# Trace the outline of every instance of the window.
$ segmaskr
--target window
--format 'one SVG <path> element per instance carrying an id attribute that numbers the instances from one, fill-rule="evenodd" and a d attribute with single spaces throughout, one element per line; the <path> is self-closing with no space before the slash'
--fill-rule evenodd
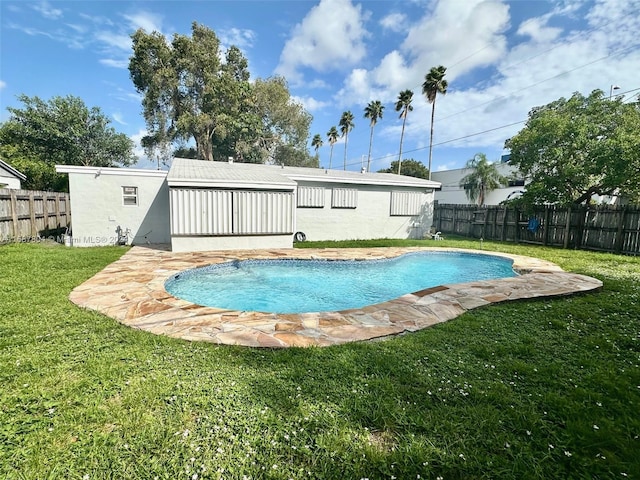
<path id="1" fill-rule="evenodd" d="M 391 191 L 391 216 L 407 216 L 420 215 L 422 208 L 423 195 L 421 192 L 399 191 Z"/>
<path id="2" fill-rule="evenodd" d="M 297 207 L 318 208 L 323 208 L 325 199 L 325 191 L 324 187 L 318 187 L 300 186 L 298 188 L 297 203 Z"/>
<path id="3" fill-rule="evenodd" d="M 508 186 L 511 187 L 520 186 L 524 186 L 525 184 L 525 180 L 523 179 L 513 179 L 508 181 Z"/>
<path id="4" fill-rule="evenodd" d="M 128 206 L 138 206 L 138 188 L 133 186 L 122 186 L 123 194 L 123 205 Z"/>
<path id="5" fill-rule="evenodd" d="M 350 208 L 355 209 L 357 206 L 357 189 L 335 188 L 332 191 L 332 208 Z"/>

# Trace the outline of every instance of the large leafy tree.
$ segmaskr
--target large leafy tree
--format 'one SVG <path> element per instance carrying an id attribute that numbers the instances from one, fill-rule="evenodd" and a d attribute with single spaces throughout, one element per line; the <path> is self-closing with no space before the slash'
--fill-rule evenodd
<path id="1" fill-rule="evenodd" d="M 88 108 L 80 98 L 72 96 L 62 97 L 54 97 L 47 102 L 37 97 L 22 95 L 17 97 L 24 106 L 20 108 L 9 107 L 10 118 L 0 126 L 0 152 L 5 160 L 27 176 L 26 188 L 43 190 L 63 188 L 64 182 L 62 178 L 55 174 L 55 164 L 59 164 L 108 167 L 113 166 L 129 166 L 137 161 L 133 153 L 134 144 L 126 134 L 116 132 L 110 125 L 110 120 L 98 107 Z"/>
<path id="2" fill-rule="evenodd" d="M 636 201 L 640 200 L 640 102 L 624 103 L 623 98 L 610 99 L 600 90 L 594 90 L 588 97 L 576 92 L 568 99 L 563 98 L 531 110 L 525 127 L 504 144 L 511 152 L 510 162 L 530 181 L 520 201 L 531 204 L 551 203 L 564 205 L 588 203 L 597 195 L 621 195 Z"/>
<path id="3" fill-rule="evenodd" d="M 332 163 L 332 159 L 333 149 L 339 138 L 339 133 L 336 127 L 337 126 L 332 126 L 327 133 L 327 138 L 329 142 L 330 146 L 330 152 L 329 169 L 331 169 Z"/>
<path id="4" fill-rule="evenodd" d="M 147 124 L 148 135 L 145 141 L 145 147 L 150 150 L 166 142 L 194 139 L 199 158 L 214 160 L 213 143 L 214 135 L 224 139 L 228 131 L 229 118 L 242 111 L 241 104 L 248 99 L 248 84 L 249 76 L 246 60 L 234 46 L 227 51 L 225 61 L 221 61 L 220 42 L 213 31 L 194 22 L 191 37 L 175 34 L 170 45 L 161 33 L 138 30 L 132 35 L 133 51 L 129 64 L 130 76 L 138 92 L 143 94 L 143 114 Z M 241 118 L 235 117 L 238 122 Z"/>
<path id="5" fill-rule="evenodd" d="M 347 158 L 347 152 L 348 138 L 349 132 L 355 127 L 354 120 L 354 114 L 350 111 L 344 111 L 339 122 L 341 136 L 345 138 L 344 158 L 343 169 L 346 170 Z"/>
<path id="6" fill-rule="evenodd" d="M 252 97 L 254 104 L 253 110 L 257 116 L 250 129 L 242 132 L 245 138 L 251 139 L 247 153 L 257 150 L 259 162 L 292 164 L 283 158 L 284 149 L 292 153 L 299 152 L 302 157 L 308 157 L 307 145 L 310 125 L 312 118 L 305 110 L 302 105 L 292 99 L 289 92 L 287 83 L 283 77 L 276 76 L 265 80 L 257 79 L 254 84 Z M 242 128 L 247 126 L 246 121 Z M 246 116 L 250 118 L 250 114 Z"/>
<path id="7" fill-rule="evenodd" d="M 477 202 L 478 205 L 484 205 L 485 198 L 486 194 L 502 186 L 507 183 L 508 179 L 500 174 L 495 164 L 489 162 L 484 153 L 476 153 L 473 158 L 467 161 L 465 168 L 472 171 L 460 180 L 460 187 L 464 188 L 467 198 L 472 202 Z"/>
<path id="8" fill-rule="evenodd" d="M 143 140 L 148 155 L 152 157 L 168 150 L 165 145 L 188 145 L 195 142 L 196 158 L 211 160 L 225 160 L 231 156 L 240 161 L 258 163 L 291 161 L 296 151 L 308 161 L 307 144 L 311 117 L 300 104 L 292 100 L 285 80 L 279 76 L 251 83 L 247 60 L 235 45 L 222 53 L 218 36 L 211 29 L 193 22 L 191 36 L 175 35 L 170 43 L 158 32 L 148 33 L 141 29 L 133 33 L 133 53 L 129 63 L 130 76 L 136 88 L 143 96 L 142 106 L 148 134 Z"/>
<path id="9" fill-rule="evenodd" d="M 411 105 L 413 97 L 413 91 L 408 89 L 400 92 L 395 105 L 395 110 L 400 113 L 399 118 L 403 119 L 400 142 L 398 161 L 396 162 L 397 166 L 397 173 L 401 175 L 403 141 L 406 122 L 408 112 L 413 111 L 413 106 Z"/>
<path id="10" fill-rule="evenodd" d="M 441 65 L 437 67 L 432 67 L 425 77 L 425 80 L 422 86 L 422 91 L 428 101 L 432 106 L 430 129 L 429 155 L 428 168 L 431 173 L 433 140 L 436 99 L 438 93 L 443 95 L 447 93 L 448 83 L 444 78 L 447 68 Z"/>
<path id="11" fill-rule="evenodd" d="M 375 100 L 370 102 L 365 108 L 364 113 L 364 117 L 370 120 L 370 134 L 368 155 L 367 166 L 367 172 L 370 171 L 371 156 L 374 128 L 377 123 L 377 121 L 383 117 L 383 111 L 385 107 L 379 100 Z"/>
<path id="12" fill-rule="evenodd" d="M 429 179 L 429 172 L 426 166 L 422 163 L 413 159 L 405 159 L 402 163 L 403 170 L 402 171 L 402 175 L 425 179 Z M 379 170 L 378 173 L 397 173 L 399 166 L 399 160 L 393 160 L 389 168 Z"/>

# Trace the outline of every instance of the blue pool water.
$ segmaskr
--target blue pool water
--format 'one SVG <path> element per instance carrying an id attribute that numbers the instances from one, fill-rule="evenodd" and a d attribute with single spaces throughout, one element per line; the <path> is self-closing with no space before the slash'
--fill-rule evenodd
<path id="1" fill-rule="evenodd" d="M 417 252 L 390 259 L 353 261 L 337 260 L 299 260 L 291 259 L 235 261 L 188 270 L 172 276 L 165 284 L 165 289 L 174 296 L 200 305 L 235 310 L 280 313 L 297 313 L 344 310 L 379 303 L 430 287 L 446 284 L 488 279 L 512 277 L 516 275 L 512 268 L 512 261 L 496 256 L 443 252 Z"/>

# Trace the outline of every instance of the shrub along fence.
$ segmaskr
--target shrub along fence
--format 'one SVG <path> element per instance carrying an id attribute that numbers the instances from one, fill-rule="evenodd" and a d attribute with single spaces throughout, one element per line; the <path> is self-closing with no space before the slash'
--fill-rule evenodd
<path id="1" fill-rule="evenodd" d="M 436 203 L 434 211 L 434 227 L 437 231 L 480 239 L 529 243 L 567 248 L 596 250 L 633 255 L 640 255 L 640 206 L 574 206 L 568 207 L 544 206 L 534 207 L 533 211 L 521 211 L 515 208 L 501 205 L 482 206 L 472 205 L 441 204 Z"/>
<path id="2" fill-rule="evenodd" d="M 15 241 L 29 241 L 44 237 L 59 236 L 71 224 L 71 218 L 69 194 L 56 192 L 0 189 L 0 243 Z"/>

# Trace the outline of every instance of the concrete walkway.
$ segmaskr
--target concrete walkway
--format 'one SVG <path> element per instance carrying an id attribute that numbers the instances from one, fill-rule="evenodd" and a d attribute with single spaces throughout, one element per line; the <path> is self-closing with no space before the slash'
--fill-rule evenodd
<path id="1" fill-rule="evenodd" d="M 70 295 L 70 300 L 79 306 L 98 311 L 126 325 L 154 333 L 189 340 L 258 347 L 327 346 L 412 332 L 452 319 L 473 308 L 504 301 L 551 297 L 600 290 L 603 283 L 591 277 L 565 272 L 554 264 L 534 258 L 493 252 L 439 248 L 419 248 L 295 249 L 252 250 L 176 253 L 156 248 L 133 247 L 129 252 L 75 289 Z M 523 274 L 513 278 L 446 285 L 408 294 L 390 301 L 357 309 L 334 312 L 320 312 L 296 314 L 281 314 L 233 311 L 200 306 L 172 296 L 164 290 L 164 283 L 170 276 L 184 270 L 234 260 L 287 258 L 310 259 L 376 259 L 393 257 L 420 250 L 441 251 L 461 251 L 497 255 L 513 259 L 515 270 Z"/>

